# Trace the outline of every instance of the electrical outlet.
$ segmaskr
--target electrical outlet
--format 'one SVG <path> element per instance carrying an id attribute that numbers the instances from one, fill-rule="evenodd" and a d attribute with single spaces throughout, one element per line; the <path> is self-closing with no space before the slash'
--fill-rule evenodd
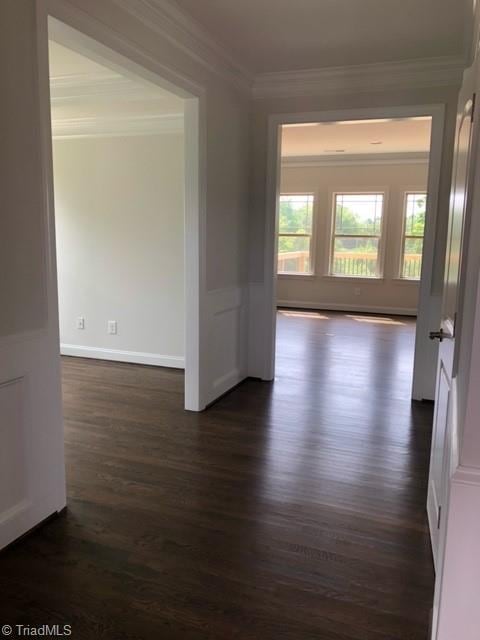
<path id="1" fill-rule="evenodd" d="M 107 324 L 107 333 L 113 335 L 117 334 L 117 321 L 113 320 L 109 320 Z"/>
<path id="2" fill-rule="evenodd" d="M 76 328 L 79 330 L 84 330 L 85 328 L 85 318 L 81 316 L 79 317 L 77 317 L 76 324 Z"/>
<path id="3" fill-rule="evenodd" d="M 356 296 L 360 296 L 361 294 L 361 289 L 357 287 L 357 288 L 354 289 L 354 295 Z"/>

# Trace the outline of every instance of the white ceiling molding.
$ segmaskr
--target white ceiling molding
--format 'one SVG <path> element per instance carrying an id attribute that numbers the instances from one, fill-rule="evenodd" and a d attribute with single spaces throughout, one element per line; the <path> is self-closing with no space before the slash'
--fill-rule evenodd
<path id="1" fill-rule="evenodd" d="M 50 95 L 52 102 L 57 102 L 95 96 L 118 96 L 125 97 L 129 93 L 139 98 L 140 92 L 148 92 L 139 85 L 128 78 L 114 73 L 83 73 L 50 77 Z M 149 95 L 153 93 L 150 90 Z"/>
<path id="2" fill-rule="evenodd" d="M 157 115 L 146 115 L 113 116 L 69 118 L 52 120 L 52 134 L 54 139 L 97 137 L 133 136 L 142 135 L 175 134 L 183 133 L 184 128 L 184 119 L 183 114 Z"/>
<path id="3" fill-rule="evenodd" d="M 125 101 L 148 102 L 160 104 L 171 96 L 154 85 L 140 81 L 133 80 L 132 78 L 111 72 L 87 72 L 64 75 L 50 76 L 50 95 L 53 106 L 66 102 L 94 98 L 108 98 Z"/>
<path id="4" fill-rule="evenodd" d="M 233 85 L 256 98 L 290 97 L 308 95 L 359 93 L 392 89 L 406 89 L 437 86 L 459 86 L 466 61 L 462 56 L 444 57 L 381 63 L 260 74 L 256 76 L 236 60 L 190 15 L 168 0 L 112 0 L 119 8 L 212 72 L 217 74 Z"/>
<path id="5" fill-rule="evenodd" d="M 282 167 L 291 168 L 300 168 L 326 166 L 374 165 L 416 164 L 424 164 L 428 163 L 429 157 L 429 152 L 394 152 L 390 153 L 366 154 L 344 154 L 328 155 L 306 156 L 289 156 L 280 158 Z"/>
<path id="6" fill-rule="evenodd" d="M 166 39 L 212 72 L 219 74 L 231 83 L 243 90 L 250 92 L 253 82 L 253 76 L 245 67 L 231 57 L 229 53 L 211 37 L 209 33 L 196 21 L 178 7 L 165 0 L 112 0 L 121 8 L 146 26 Z"/>
<path id="7" fill-rule="evenodd" d="M 338 93 L 344 94 L 399 89 L 407 89 L 438 86 L 460 86 L 465 63 L 463 57 L 440 57 L 435 58 L 340 67 L 260 74 L 255 79 L 253 87 L 254 99 L 275 98 Z"/>

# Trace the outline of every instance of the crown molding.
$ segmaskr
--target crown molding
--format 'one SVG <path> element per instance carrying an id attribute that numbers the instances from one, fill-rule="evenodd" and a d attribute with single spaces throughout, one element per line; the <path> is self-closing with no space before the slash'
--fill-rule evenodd
<path id="1" fill-rule="evenodd" d="M 116 5 L 175 46 L 210 71 L 220 75 L 229 82 L 244 91 L 250 92 L 253 82 L 253 75 L 242 65 L 237 61 L 217 42 L 210 35 L 201 25 L 188 14 L 172 4 L 167 0 L 112 0 Z"/>
<path id="2" fill-rule="evenodd" d="M 255 75 L 237 60 L 221 45 L 192 17 L 169 0 L 110 0 L 122 11 L 168 42 L 211 72 L 220 76 L 232 86 L 257 99 L 332 94 L 351 94 L 394 89 L 407 89 L 437 87 L 459 87 L 466 64 L 463 56 L 449 56 L 348 66 L 273 72 Z"/>
<path id="3" fill-rule="evenodd" d="M 160 105 L 165 98 L 159 91 L 157 87 L 134 81 L 128 77 L 113 73 L 79 73 L 50 77 L 50 97 L 53 105 L 79 100 L 93 98 L 110 98 L 125 101 L 145 102 Z"/>
<path id="4" fill-rule="evenodd" d="M 171 114 L 167 115 L 142 115 L 91 117 L 52 119 L 52 135 L 53 139 L 130 136 L 168 134 L 181 134 L 184 130 L 184 119 L 183 114 Z"/>
<path id="5" fill-rule="evenodd" d="M 78 73 L 50 77 L 50 99 L 54 102 L 101 95 L 104 96 L 108 95 L 123 96 L 127 93 L 139 92 L 139 86 L 133 83 L 129 78 L 113 73 Z"/>
<path id="6" fill-rule="evenodd" d="M 359 93 L 395 89 L 407 89 L 446 86 L 458 87 L 461 83 L 465 62 L 464 58 L 455 56 L 371 64 L 282 72 L 267 73 L 256 76 L 253 86 L 253 96 L 257 99 L 290 97 L 311 95 Z"/>
<path id="7" fill-rule="evenodd" d="M 391 152 L 393 153 L 363 154 L 344 154 L 328 155 L 306 156 L 290 156 L 282 157 L 281 162 L 282 167 L 289 168 L 298 168 L 328 166 L 373 165 L 422 164 L 428 163 L 429 157 L 429 152 Z"/>

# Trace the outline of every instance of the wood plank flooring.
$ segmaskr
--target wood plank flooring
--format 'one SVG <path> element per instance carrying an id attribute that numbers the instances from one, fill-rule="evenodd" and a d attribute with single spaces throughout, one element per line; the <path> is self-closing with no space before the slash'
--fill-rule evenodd
<path id="1" fill-rule="evenodd" d="M 409 401 L 413 357 L 414 323 L 408 318 L 377 319 L 367 316 L 349 317 L 342 313 L 285 311 L 279 313 L 277 378 L 274 385 L 249 379 L 201 415 L 183 412 L 183 374 L 175 370 L 70 358 L 63 360 L 66 447 L 69 505 L 67 511 L 0 555 L 0 624 L 72 624 L 72 639 L 152 640 L 426 640 L 433 589 L 433 574 L 425 511 L 432 406 Z"/>

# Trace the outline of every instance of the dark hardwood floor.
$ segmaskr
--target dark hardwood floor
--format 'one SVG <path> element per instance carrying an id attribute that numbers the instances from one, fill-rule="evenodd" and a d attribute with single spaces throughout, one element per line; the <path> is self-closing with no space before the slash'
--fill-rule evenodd
<path id="1" fill-rule="evenodd" d="M 290 640 L 426 640 L 433 589 L 433 574 L 425 511 L 432 407 L 427 404 L 411 404 L 409 397 L 413 354 L 414 323 L 405 317 L 384 321 L 367 316 L 349 317 L 340 313 L 288 312 L 279 313 L 277 377 L 274 385 L 249 379 L 201 415 L 183 412 L 183 375 L 175 370 L 65 358 L 63 364 L 69 509 L 0 555 L 0 624 L 71 624 L 73 639 Z"/>

